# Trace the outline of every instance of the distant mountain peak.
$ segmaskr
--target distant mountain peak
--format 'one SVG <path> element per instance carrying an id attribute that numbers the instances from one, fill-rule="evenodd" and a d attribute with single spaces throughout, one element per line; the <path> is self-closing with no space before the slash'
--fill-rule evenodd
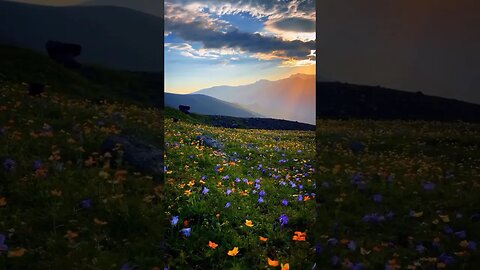
<path id="1" fill-rule="evenodd" d="M 297 79 L 308 79 L 315 78 L 315 75 L 313 74 L 295 73 L 297 74 L 293 74 L 288 78 Z"/>

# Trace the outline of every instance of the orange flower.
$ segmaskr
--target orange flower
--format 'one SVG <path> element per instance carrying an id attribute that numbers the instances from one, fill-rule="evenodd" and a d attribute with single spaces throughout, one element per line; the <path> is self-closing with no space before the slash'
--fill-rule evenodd
<path id="1" fill-rule="evenodd" d="M 218 244 L 214 243 L 216 242 L 209 241 L 209 244 L 208 244 L 210 248 L 215 249 L 218 247 Z"/>
<path id="2" fill-rule="evenodd" d="M 70 231 L 69 229 L 64 237 L 67 238 L 68 238 L 68 240 L 72 242 L 73 240 L 74 242 L 74 239 L 78 237 L 78 233 Z"/>
<path id="3" fill-rule="evenodd" d="M 268 238 L 260 236 L 259 237 L 260 241 L 266 242 L 268 239 Z"/>
<path id="4" fill-rule="evenodd" d="M 120 183 L 126 180 L 127 174 L 128 172 L 125 170 L 118 170 L 120 171 L 116 171 L 114 176 L 114 180 L 116 183 Z"/>
<path id="5" fill-rule="evenodd" d="M 306 195 L 305 197 L 304 195 L 304 201 L 307 201 L 311 199 L 310 196 Z"/>
<path id="6" fill-rule="evenodd" d="M 245 225 L 249 227 L 253 227 L 254 226 L 252 221 L 250 220 L 246 220 L 245 223 Z"/>
<path id="7" fill-rule="evenodd" d="M 6 206 L 7 205 L 7 201 L 5 197 L 0 197 L 0 208 L 2 206 Z"/>
<path id="8" fill-rule="evenodd" d="M 306 232 L 295 231 L 293 238 L 294 241 L 306 241 Z"/>
<path id="9" fill-rule="evenodd" d="M 289 263 L 283 264 L 282 262 L 281 266 L 281 270 L 289 270 Z"/>
<path id="10" fill-rule="evenodd" d="M 267 257 L 268 261 L 268 265 L 273 267 L 277 267 L 279 265 L 279 261 L 277 260 L 271 260 L 271 259 Z"/>
<path id="11" fill-rule="evenodd" d="M 18 248 L 14 250 L 13 250 L 8 253 L 8 257 L 22 257 L 25 253 L 27 250 L 24 248 Z"/>
<path id="12" fill-rule="evenodd" d="M 231 251 L 230 249 L 227 254 L 230 256 L 236 256 L 239 252 L 239 251 L 238 247 L 234 247 Z"/>
<path id="13" fill-rule="evenodd" d="M 105 225 L 108 223 L 97 218 L 94 218 L 94 223 L 97 225 Z"/>

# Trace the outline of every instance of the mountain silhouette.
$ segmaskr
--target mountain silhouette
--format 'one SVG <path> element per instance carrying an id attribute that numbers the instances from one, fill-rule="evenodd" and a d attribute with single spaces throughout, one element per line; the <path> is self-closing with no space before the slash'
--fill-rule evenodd
<path id="1" fill-rule="evenodd" d="M 138 71 L 163 72 L 163 18 L 122 7 L 104 6 L 78 6 L 58 7 L 27 4 L 0 0 L 0 43 L 32 49 L 46 54 L 45 45 L 48 40 L 53 40 L 82 45 L 82 53 L 78 58 L 79 62 L 99 65 L 115 69 Z"/>
<path id="2" fill-rule="evenodd" d="M 433 96 L 426 95 L 421 92 L 412 92 L 402 91 L 376 86 L 367 86 L 336 82 L 316 82 L 316 113 L 318 118 L 349 119 L 395 120 L 415 120 L 438 121 L 453 121 L 480 122 L 480 105 L 456 100 Z"/>
<path id="3" fill-rule="evenodd" d="M 163 1 L 155 0 L 98 0 L 92 0 L 81 4 L 87 6 L 119 6 L 136 10 L 145 13 L 157 16 L 158 17 L 163 18 Z"/>
<path id="4" fill-rule="evenodd" d="M 185 94 L 187 95 L 169 93 L 165 93 L 164 95 L 165 102 L 165 106 L 174 108 L 178 108 L 179 105 L 186 105 L 190 106 L 190 112 L 207 115 L 217 115 L 239 117 L 261 117 L 261 115 L 244 108 L 236 104 L 231 103 L 220 100 L 209 96 L 198 94 Z"/>
<path id="5" fill-rule="evenodd" d="M 219 86 L 197 91 L 196 94 L 204 94 L 224 101 L 236 103 L 242 106 L 265 116 L 273 118 L 290 120 L 313 124 L 315 123 L 315 75 L 296 74 L 287 78 L 275 81 L 261 80 L 251 84 L 239 86 Z"/>

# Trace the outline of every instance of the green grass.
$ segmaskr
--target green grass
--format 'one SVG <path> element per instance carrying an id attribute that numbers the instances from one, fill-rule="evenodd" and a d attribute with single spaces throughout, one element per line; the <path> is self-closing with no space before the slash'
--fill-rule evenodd
<path id="1" fill-rule="evenodd" d="M 119 269 L 127 261 L 141 265 L 144 270 L 162 266 L 161 244 L 163 235 L 162 227 L 164 208 L 160 203 L 159 188 L 149 176 L 137 173 L 131 167 L 110 168 L 104 167 L 108 162 L 106 157 L 99 154 L 101 142 L 108 136 L 123 130 L 134 130 L 144 139 L 160 147 L 163 141 L 163 122 L 160 111 L 156 109 L 111 102 L 104 104 L 97 104 L 85 99 L 73 99 L 59 93 L 49 92 L 41 97 L 33 98 L 25 94 L 23 85 L 3 81 L 0 86 L 0 165 L 0 199 L 4 202 L 0 209 L 0 233 L 6 236 L 5 244 L 9 247 L 9 252 L 0 252 L 0 269 Z M 92 199 L 92 208 L 82 209 L 81 202 L 87 199 Z M 8 169 L 3 162 L 7 160 L 14 160 L 14 169 Z M 66 237 L 68 230 L 79 235 L 70 240 Z M 34 169 L 35 162 L 41 162 L 41 166 Z M 24 254 L 14 252 L 22 249 L 26 250 Z M 121 116 L 121 120 L 114 120 L 113 116 Z M 91 165 L 87 160 L 95 160 Z M 121 175 L 126 172 L 125 180 Z"/>
<path id="2" fill-rule="evenodd" d="M 314 262 L 313 240 L 314 230 L 314 190 L 313 165 L 315 132 L 287 131 L 276 131 L 216 128 L 194 121 L 187 121 L 197 116 L 181 116 L 168 109 L 165 121 L 166 161 L 167 170 L 165 194 L 168 209 L 166 213 L 169 218 L 179 217 L 178 225 L 167 224 L 166 236 L 167 250 L 167 264 L 173 269 L 268 269 L 268 258 L 290 265 L 293 269 L 311 269 Z M 222 142 L 225 147 L 222 152 L 203 145 L 197 140 L 197 136 L 206 134 Z M 292 239 L 295 231 L 307 232 L 306 241 L 296 241 Z M 283 213 L 289 217 L 288 224 L 281 226 L 279 219 Z M 240 253 L 236 256 L 229 256 L 227 252 L 237 246 Z M 182 235 L 181 230 L 189 227 L 192 234 L 188 237 Z M 258 202 L 260 191 L 265 191 L 263 204 Z M 310 196 L 311 200 L 299 200 L 299 195 Z M 185 118 L 175 124 L 170 117 Z M 219 246 L 213 249 L 208 245 L 210 240 Z M 253 227 L 246 226 L 247 219 L 253 221 Z M 287 206 L 282 204 L 283 198 L 289 202 Z M 261 236 L 269 239 L 265 242 L 260 240 Z M 203 195 L 204 187 L 210 190 Z M 232 190 L 231 194 L 227 195 L 227 190 Z M 257 179 L 259 187 L 255 186 Z M 228 202 L 231 206 L 226 208 Z"/>
<path id="3" fill-rule="evenodd" d="M 480 241 L 480 222 L 471 219 L 479 210 L 480 126 L 475 124 L 457 123 L 414 122 L 332 121 L 322 120 L 317 122 L 317 157 L 319 168 L 317 183 L 320 204 L 317 210 L 318 221 L 315 228 L 322 236 L 318 240 L 324 248 L 319 261 L 320 269 L 330 268 L 332 256 L 339 256 L 340 264 L 361 263 L 365 269 L 385 269 L 386 265 L 403 269 L 455 269 L 478 269 L 480 264 L 478 251 L 467 246 Z M 374 223 L 366 223 L 362 219 L 366 214 L 377 213 L 385 217 L 385 221 Z M 350 149 L 351 142 L 359 142 L 365 145 L 365 152 L 356 154 Z M 353 183 L 353 176 L 362 172 L 363 188 Z M 453 232 L 466 232 L 465 238 L 447 231 L 445 226 L 450 226 Z M 349 250 L 346 245 L 353 240 L 358 247 L 354 250 Z M 373 197 L 376 193 L 383 196 L 383 202 L 374 202 Z M 328 239 L 343 240 L 343 244 L 330 245 Z M 430 182 L 436 186 L 431 190 L 425 189 L 423 185 Z M 446 256 L 451 256 L 456 262 L 445 263 Z M 424 253 L 416 250 L 421 246 L 425 248 Z M 387 218 L 390 212 L 394 213 L 393 218 Z"/>

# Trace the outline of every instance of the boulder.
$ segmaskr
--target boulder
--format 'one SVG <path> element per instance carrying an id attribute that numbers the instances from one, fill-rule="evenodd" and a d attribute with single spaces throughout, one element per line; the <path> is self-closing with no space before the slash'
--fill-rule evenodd
<path id="1" fill-rule="evenodd" d="M 206 135 L 199 135 L 201 136 L 197 136 L 197 140 L 200 140 L 203 144 L 204 145 L 212 148 L 219 149 L 223 149 L 224 147 L 222 143 Z"/>
<path id="2" fill-rule="evenodd" d="M 74 59 L 81 54 L 82 49 L 81 45 L 68 43 L 64 43 L 57 41 L 53 41 L 49 40 L 45 46 L 48 54 L 50 58 L 66 67 L 71 68 L 79 68 L 82 66 Z"/>
<path id="3" fill-rule="evenodd" d="M 114 149 L 120 144 L 123 151 L 123 156 L 122 161 L 133 167 L 140 172 L 152 175 L 157 179 L 163 180 L 164 159 L 163 152 L 158 148 L 132 136 L 126 135 L 113 135 L 106 138 L 102 144 L 101 149 L 102 153 L 110 152 L 112 155 L 112 161 L 111 165 L 114 169 L 118 164 L 115 163 L 118 156 L 118 151 Z"/>
<path id="4" fill-rule="evenodd" d="M 184 113 L 187 114 L 189 114 L 190 106 L 184 105 L 179 105 L 179 110 Z"/>

